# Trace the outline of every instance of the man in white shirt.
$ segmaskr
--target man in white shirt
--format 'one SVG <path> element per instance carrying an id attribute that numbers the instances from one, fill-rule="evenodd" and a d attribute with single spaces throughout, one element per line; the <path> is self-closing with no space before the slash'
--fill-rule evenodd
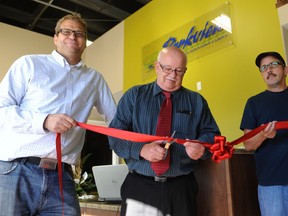
<path id="1" fill-rule="evenodd" d="M 80 15 L 75 13 L 66 16 L 59 20 L 55 28 L 54 42 L 57 48 L 50 55 L 26 55 L 15 61 L 0 84 L 0 168 L 0 215 L 6 216 L 23 215 L 62 215 L 63 209 L 65 215 L 80 215 L 80 209 L 75 188 L 71 166 L 79 164 L 80 156 L 84 141 L 85 130 L 77 126 L 77 122 L 86 122 L 94 106 L 98 111 L 109 125 L 116 111 L 116 105 L 110 90 L 102 75 L 93 69 L 87 67 L 81 60 L 82 53 L 86 47 L 87 27 L 85 22 Z M 58 180 L 56 147 L 55 142 L 56 133 L 61 133 L 64 205 L 62 209 L 62 202 Z"/>

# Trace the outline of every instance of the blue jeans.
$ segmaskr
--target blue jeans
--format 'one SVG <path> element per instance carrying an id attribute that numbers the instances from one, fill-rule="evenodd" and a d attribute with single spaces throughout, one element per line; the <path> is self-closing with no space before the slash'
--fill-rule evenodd
<path id="1" fill-rule="evenodd" d="M 288 185 L 265 186 L 262 186 L 258 185 L 258 198 L 260 206 L 261 214 L 263 216 L 287 216 L 288 214 Z"/>
<path id="2" fill-rule="evenodd" d="M 62 200 L 61 198 L 58 180 L 58 172 L 54 170 L 53 171 L 41 168 L 37 165 L 26 162 L 24 160 L 19 162 L 15 161 L 10 162 L 0 161 L 0 216 L 30 216 L 35 215 L 52 216 L 62 216 Z M 63 173 L 64 214 L 65 215 L 77 216 L 80 215 L 80 208 L 75 188 L 72 171 L 65 171 Z"/>

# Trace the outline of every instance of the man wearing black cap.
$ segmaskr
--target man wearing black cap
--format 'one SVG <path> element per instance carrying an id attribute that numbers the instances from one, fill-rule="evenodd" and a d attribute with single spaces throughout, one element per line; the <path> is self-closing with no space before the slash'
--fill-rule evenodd
<path id="1" fill-rule="evenodd" d="M 250 139 L 244 142 L 245 150 L 255 150 L 256 171 L 258 182 L 258 198 L 262 216 L 281 216 L 288 215 L 288 140 L 288 130 L 280 130 L 276 131 L 275 124 L 278 121 L 288 121 L 288 91 L 286 81 L 286 76 L 288 72 L 288 68 L 285 64 L 283 57 L 277 52 L 265 52 L 258 55 L 255 62 L 267 87 L 266 90 L 248 99 L 245 108 L 240 127 L 245 134 L 254 129 L 264 124 L 268 123 L 267 127 L 262 131 Z"/>

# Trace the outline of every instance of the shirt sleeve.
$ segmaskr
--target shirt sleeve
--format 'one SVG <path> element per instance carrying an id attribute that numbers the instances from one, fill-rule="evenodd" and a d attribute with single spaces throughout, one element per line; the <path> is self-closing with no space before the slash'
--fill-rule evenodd
<path id="1" fill-rule="evenodd" d="M 248 129 L 253 129 L 257 127 L 255 117 L 253 113 L 252 104 L 252 103 L 251 99 L 249 99 L 246 104 L 244 110 L 241 122 L 240 127 L 241 130 Z"/>
<path id="2" fill-rule="evenodd" d="M 107 125 L 109 125 L 111 122 L 116 112 L 117 107 L 114 99 L 110 89 L 108 85 L 104 79 L 102 75 L 101 76 L 101 81 L 99 82 L 98 89 L 99 95 L 98 93 L 97 103 L 96 101 L 95 107 L 100 115 L 101 115 Z"/>
<path id="3" fill-rule="evenodd" d="M 132 128 L 132 112 L 136 97 L 136 93 L 135 88 L 128 90 L 122 97 L 119 102 L 117 110 L 115 117 L 110 124 L 109 127 L 129 131 L 133 131 Z M 112 137 L 109 137 L 109 144 L 112 150 L 114 150 L 117 155 L 125 159 L 129 159 L 131 158 L 136 159 L 140 159 L 140 152 L 144 144 L 145 143 L 133 142 L 129 141 Z"/>
<path id="4" fill-rule="evenodd" d="M 215 135 L 219 135 L 221 134 L 217 124 L 212 114 L 208 105 L 207 101 L 203 98 L 203 110 L 201 120 L 199 127 L 199 136 L 197 139 L 202 142 L 210 143 L 214 143 L 214 137 Z"/>
<path id="5" fill-rule="evenodd" d="M 201 121 L 200 126 L 200 130 L 199 136 L 197 139 L 202 142 L 209 143 L 214 143 L 214 137 L 221 134 L 217 124 L 211 112 L 207 102 L 203 97 L 203 109 Z M 207 159 L 211 157 L 212 155 L 209 149 L 205 148 L 205 151 L 201 159 Z"/>
<path id="6" fill-rule="evenodd" d="M 30 77 L 29 71 L 31 71 L 31 61 L 29 61 L 29 58 L 24 56 L 15 61 L 10 68 L 0 84 L 0 128 L 9 128 L 17 132 L 24 133 L 45 133 L 43 126 L 43 122 L 47 115 L 46 113 L 37 113 L 21 107 L 21 101 L 25 95 Z"/>

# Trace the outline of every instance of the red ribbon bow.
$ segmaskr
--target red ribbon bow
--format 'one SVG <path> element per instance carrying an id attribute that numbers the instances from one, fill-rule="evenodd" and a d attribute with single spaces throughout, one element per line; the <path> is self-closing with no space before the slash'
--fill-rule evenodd
<path id="1" fill-rule="evenodd" d="M 229 145 L 229 143 L 226 143 L 226 137 L 222 136 L 215 136 L 214 139 L 214 143 L 209 149 L 212 154 L 212 160 L 215 162 L 219 163 L 223 160 L 231 158 L 233 154 L 234 149 L 233 146 Z"/>

